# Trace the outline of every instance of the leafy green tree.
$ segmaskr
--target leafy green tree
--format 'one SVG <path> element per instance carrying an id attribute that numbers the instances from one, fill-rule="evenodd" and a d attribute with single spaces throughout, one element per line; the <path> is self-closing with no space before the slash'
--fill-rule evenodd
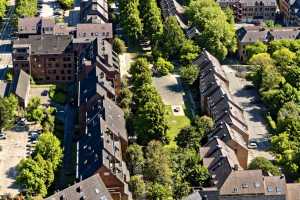
<path id="1" fill-rule="evenodd" d="M 47 194 L 47 189 L 45 177 L 45 169 L 38 162 L 31 158 L 27 158 L 29 159 L 24 159 L 19 163 L 17 167 L 18 175 L 16 179 L 17 183 L 21 185 L 26 188 L 29 193 L 34 194 L 36 193 L 41 195 L 44 196 Z"/>
<path id="2" fill-rule="evenodd" d="M 17 16 L 20 17 L 32 17 L 36 15 L 37 13 L 37 0 L 17 0 L 16 3 L 16 7 L 15 11 Z"/>
<path id="3" fill-rule="evenodd" d="M 230 7 L 226 7 L 223 11 L 225 14 L 227 18 L 227 22 L 230 24 L 233 24 L 234 26 L 235 22 L 234 17 L 234 13 L 232 9 Z"/>
<path id="4" fill-rule="evenodd" d="M 48 107 L 48 108 L 43 110 L 44 112 L 44 117 L 42 121 L 42 125 L 44 133 L 45 132 L 53 132 L 54 130 L 55 122 L 55 118 L 54 113 L 55 115 L 55 109 L 52 107 Z"/>
<path id="5" fill-rule="evenodd" d="M 278 167 L 277 167 L 270 161 L 263 157 L 256 157 L 256 158 L 252 160 L 248 167 L 248 169 L 254 170 L 255 169 L 261 169 L 265 175 L 266 174 L 271 173 L 272 175 L 277 176 L 281 175 L 281 173 Z"/>
<path id="6" fill-rule="evenodd" d="M 36 155 L 38 154 L 44 157 L 42 158 L 51 162 L 53 167 L 53 170 L 56 170 L 58 168 L 62 161 L 63 151 L 60 145 L 60 142 L 58 138 L 51 133 L 50 132 L 46 132 L 42 134 L 41 134 L 36 145 L 34 154 Z"/>
<path id="7" fill-rule="evenodd" d="M 165 107 L 160 98 L 154 98 L 158 101 L 150 101 L 146 102 L 143 106 L 139 107 L 136 112 L 134 118 L 134 129 L 136 133 L 138 136 L 138 143 L 144 145 L 146 144 L 153 139 L 163 141 L 161 142 L 167 143 L 168 139 L 166 133 L 168 128 L 167 124 L 166 115 L 166 111 Z"/>
<path id="8" fill-rule="evenodd" d="M 142 147 L 137 144 L 133 144 L 129 146 L 126 152 L 126 156 L 125 159 L 129 170 L 131 175 L 143 174 L 142 173 L 142 171 L 144 166 L 145 160 L 144 160 Z"/>
<path id="9" fill-rule="evenodd" d="M 227 16 L 222 10 L 218 4 L 213 0 L 192 0 L 187 9 L 186 12 L 189 19 L 199 30 L 200 34 L 197 40 L 199 46 L 206 49 L 214 55 L 223 60 L 229 52 L 235 52 L 237 47 L 237 42 L 235 36 L 235 32 L 234 25 L 227 21 L 231 21 L 231 17 Z"/>
<path id="10" fill-rule="evenodd" d="M 0 19 L 4 17 L 7 9 L 7 5 L 8 1 L 6 0 L 0 0 Z"/>
<path id="11" fill-rule="evenodd" d="M 33 110 L 31 114 L 31 120 L 37 122 L 42 122 L 45 116 L 44 114 L 44 110 L 41 108 L 37 108 Z"/>
<path id="12" fill-rule="evenodd" d="M 148 143 L 146 150 L 145 158 L 146 158 L 145 164 L 145 168 L 144 173 L 145 179 L 151 182 L 158 183 L 164 185 L 169 185 L 173 182 L 171 178 L 172 174 L 170 158 L 169 152 L 164 148 L 161 142 L 157 141 L 152 141 Z"/>
<path id="13" fill-rule="evenodd" d="M 138 200 L 143 199 L 144 195 L 145 197 L 146 190 L 146 186 L 144 181 L 141 175 L 135 175 L 130 178 L 129 187 L 130 191 L 132 192 L 133 198 Z"/>
<path id="14" fill-rule="evenodd" d="M 277 50 L 272 54 L 272 58 L 275 60 L 276 64 L 280 67 L 280 71 L 284 72 L 284 67 L 294 64 L 294 63 L 296 59 L 296 55 L 293 51 L 292 53 L 288 48 L 283 48 L 278 50 Z"/>
<path id="15" fill-rule="evenodd" d="M 114 38 L 113 45 L 113 49 L 116 53 L 120 54 L 124 54 L 122 53 L 126 52 L 126 47 L 124 41 L 119 38 L 115 37 L 117 38 Z"/>
<path id="16" fill-rule="evenodd" d="M 299 138 L 300 134 L 300 105 L 293 102 L 286 102 L 279 111 L 277 115 L 277 126 L 278 132 L 282 132 L 287 131 L 292 139 L 295 141 L 296 141 L 300 142 L 298 138 Z"/>
<path id="17" fill-rule="evenodd" d="M 10 96 L 2 98 L 0 98 L 0 131 L 3 129 L 7 129 L 11 128 L 14 124 L 16 119 L 15 119 L 17 114 L 18 106 L 18 102 L 17 98 L 13 95 L 10 95 Z"/>
<path id="18" fill-rule="evenodd" d="M 212 129 L 214 126 L 214 122 L 211 117 L 205 116 L 196 116 L 194 120 L 193 121 L 192 125 L 196 128 L 198 132 L 203 132 L 205 134 L 212 130 Z"/>
<path id="19" fill-rule="evenodd" d="M 149 63 L 146 58 L 138 58 L 135 63 L 132 64 L 130 68 L 129 72 L 131 76 L 131 81 L 134 88 L 138 88 L 148 83 L 148 84 L 152 83 L 152 72 L 149 66 Z"/>
<path id="20" fill-rule="evenodd" d="M 139 0 L 124 0 L 120 1 L 120 17 L 121 23 L 125 33 L 131 40 L 136 41 L 141 37 L 143 30 L 143 26 L 142 22 L 140 18 L 140 13 L 138 8 L 139 6 Z"/>
<path id="21" fill-rule="evenodd" d="M 192 85 L 197 79 L 199 74 L 199 70 L 197 66 L 195 65 L 189 65 L 185 67 L 182 67 L 180 70 L 181 79 L 182 77 L 183 81 L 187 83 L 188 84 Z"/>
<path id="22" fill-rule="evenodd" d="M 268 49 L 267 45 L 266 45 L 263 43 L 259 41 L 253 44 L 247 45 L 245 49 L 248 57 L 250 60 L 254 55 L 262 53 L 266 53 Z"/>
<path id="23" fill-rule="evenodd" d="M 174 67 L 172 63 L 168 61 L 161 57 L 159 57 L 156 62 L 155 65 L 156 70 L 160 73 L 159 74 L 163 75 L 167 75 L 168 73 L 173 71 L 174 69 Z"/>
<path id="24" fill-rule="evenodd" d="M 72 8 L 74 4 L 74 0 L 58 0 L 59 3 L 63 9 L 67 10 Z"/>
<path id="25" fill-rule="evenodd" d="M 185 40 L 182 44 L 181 48 L 180 49 L 180 56 L 179 60 L 182 65 L 185 65 L 183 66 L 189 65 L 196 59 L 199 54 L 200 50 L 198 46 L 194 44 L 195 43 L 191 40 Z"/>
<path id="26" fill-rule="evenodd" d="M 163 34 L 160 40 L 159 46 L 160 46 L 161 51 L 165 58 L 172 59 L 176 59 L 180 53 L 181 47 L 183 43 L 184 43 L 186 39 L 184 33 L 178 23 L 176 17 L 172 16 L 171 16 L 169 17 L 168 17 L 164 25 L 164 29 Z"/>
<path id="27" fill-rule="evenodd" d="M 140 1 L 140 15 L 142 18 L 144 28 L 143 31 L 143 35 L 147 38 L 153 43 L 155 43 L 159 38 L 163 32 L 163 25 L 161 17 L 161 13 L 156 0 L 144 0 Z"/>
<path id="28" fill-rule="evenodd" d="M 147 186 L 147 199 L 148 199 L 162 200 L 171 199 L 172 195 L 171 186 L 169 185 L 163 185 L 159 183 L 148 183 Z"/>

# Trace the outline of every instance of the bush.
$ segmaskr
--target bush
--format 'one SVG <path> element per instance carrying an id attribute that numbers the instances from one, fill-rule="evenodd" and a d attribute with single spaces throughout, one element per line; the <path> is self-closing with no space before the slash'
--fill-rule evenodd
<path id="1" fill-rule="evenodd" d="M 113 42 L 113 49 L 116 53 L 121 54 L 125 52 L 126 52 L 126 47 L 124 41 L 119 38 L 115 38 Z"/>
<path id="2" fill-rule="evenodd" d="M 180 69 L 180 73 L 181 77 L 185 83 L 186 82 L 188 84 L 192 85 L 198 77 L 199 71 L 198 67 L 194 65 L 189 65 Z"/>
<path id="3" fill-rule="evenodd" d="M 161 57 L 159 57 L 156 62 L 155 65 L 155 67 L 159 74 L 163 75 L 167 75 L 168 73 L 173 71 L 174 69 L 174 67 L 172 63 L 168 61 Z"/>
<path id="4" fill-rule="evenodd" d="M 72 8 L 74 3 L 74 0 L 58 0 L 59 3 L 64 10 L 67 10 Z"/>

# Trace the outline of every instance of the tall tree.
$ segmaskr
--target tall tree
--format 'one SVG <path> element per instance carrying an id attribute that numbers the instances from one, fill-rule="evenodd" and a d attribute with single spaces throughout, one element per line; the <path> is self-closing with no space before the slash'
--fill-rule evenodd
<path id="1" fill-rule="evenodd" d="M 8 97 L 0 98 L 0 131 L 3 129 L 7 129 L 11 128 L 14 124 L 17 113 L 18 107 L 18 102 L 17 98 L 13 95 L 11 95 Z"/>
<path id="2" fill-rule="evenodd" d="M 189 19 L 192 23 L 194 25 L 200 30 L 200 34 L 197 40 L 200 47 L 205 48 L 220 59 L 224 59 L 229 52 L 235 52 L 237 47 L 237 43 L 235 35 L 234 25 L 228 22 L 230 20 L 222 10 L 218 4 L 213 0 L 192 0 L 188 7 L 186 12 Z"/>
<path id="3" fill-rule="evenodd" d="M 0 0 L 0 19 L 4 17 L 6 12 L 7 6 L 8 1 L 6 0 Z"/>
<path id="4" fill-rule="evenodd" d="M 131 40 L 135 41 L 139 39 L 141 37 L 143 29 L 143 25 L 140 18 L 140 13 L 138 8 L 139 6 L 139 0 L 121 0 L 120 3 L 120 17 L 121 23 L 125 33 Z"/>
<path id="5" fill-rule="evenodd" d="M 128 168 L 131 173 L 129 174 L 133 175 L 142 174 L 142 172 L 144 165 L 145 161 L 144 160 L 142 147 L 136 144 L 133 144 L 129 146 L 126 152 L 126 156 L 125 158 Z"/>
<path id="6" fill-rule="evenodd" d="M 140 15 L 143 21 L 144 28 L 143 31 L 143 35 L 147 37 L 154 44 L 161 35 L 163 31 L 163 25 L 161 17 L 161 13 L 156 0 L 143 0 L 141 1 L 140 2 Z"/>
<path id="7" fill-rule="evenodd" d="M 37 0 L 17 0 L 16 3 L 16 9 L 15 11 L 18 17 L 32 17 L 36 15 L 37 13 Z"/>
<path id="8" fill-rule="evenodd" d="M 149 65 L 150 65 L 146 58 L 138 58 L 135 63 L 132 64 L 130 68 L 129 72 L 131 76 L 131 81 L 133 85 L 134 88 L 132 89 L 138 88 L 148 83 L 148 84 L 152 82 L 152 72 Z"/>

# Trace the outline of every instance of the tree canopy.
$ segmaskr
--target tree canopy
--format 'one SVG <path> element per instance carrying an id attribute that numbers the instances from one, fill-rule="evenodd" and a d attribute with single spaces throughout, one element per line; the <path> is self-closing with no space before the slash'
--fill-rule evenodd
<path id="1" fill-rule="evenodd" d="M 17 111 L 19 107 L 17 98 L 13 95 L 10 95 L 10 96 L 2 98 L 0 98 L 0 131 L 3 129 L 7 129 L 12 128 L 15 122 L 17 114 Z"/>
<path id="2" fill-rule="evenodd" d="M 37 13 L 37 0 L 17 0 L 16 3 L 16 7 L 15 11 L 18 17 L 32 17 L 36 15 Z"/>
<path id="3" fill-rule="evenodd" d="M 190 21 L 199 29 L 200 33 L 199 37 L 196 39 L 199 46 L 209 51 L 214 55 L 220 59 L 224 59 L 229 52 L 235 52 L 237 47 L 237 42 L 235 36 L 234 24 L 232 24 L 232 17 L 229 12 L 224 13 L 224 12 L 217 3 L 213 0 L 192 0 L 187 8 L 186 13 Z"/>
<path id="4" fill-rule="evenodd" d="M 257 158 L 253 159 L 249 165 L 248 169 L 254 170 L 255 169 L 261 169 L 265 175 L 269 175 L 267 174 L 270 173 L 274 176 L 280 176 L 281 174 L 278 167 L 272 164 L 272 162 L 263 157 L 255 157 Z"/>

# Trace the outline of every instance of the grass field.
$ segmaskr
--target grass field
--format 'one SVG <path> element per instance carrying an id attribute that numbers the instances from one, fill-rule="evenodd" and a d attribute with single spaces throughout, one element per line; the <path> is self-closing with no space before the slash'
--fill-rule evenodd
<path id="1" fill-rule="evenodd" d="M 190 125 L 190 119 L 186 116 L 174 116 L 171 109 L 171 106 L 167 106 L 167 110 L 168 114 L 167 113 L 167 118 L 169 129 L 167 132 L 167 134 L 170 140 L 170 145 L 169 143 L 168 147 L 176 147 L 176 142 L 174 141 L 176 137 L 182 128 L 183 128 Z"/>

